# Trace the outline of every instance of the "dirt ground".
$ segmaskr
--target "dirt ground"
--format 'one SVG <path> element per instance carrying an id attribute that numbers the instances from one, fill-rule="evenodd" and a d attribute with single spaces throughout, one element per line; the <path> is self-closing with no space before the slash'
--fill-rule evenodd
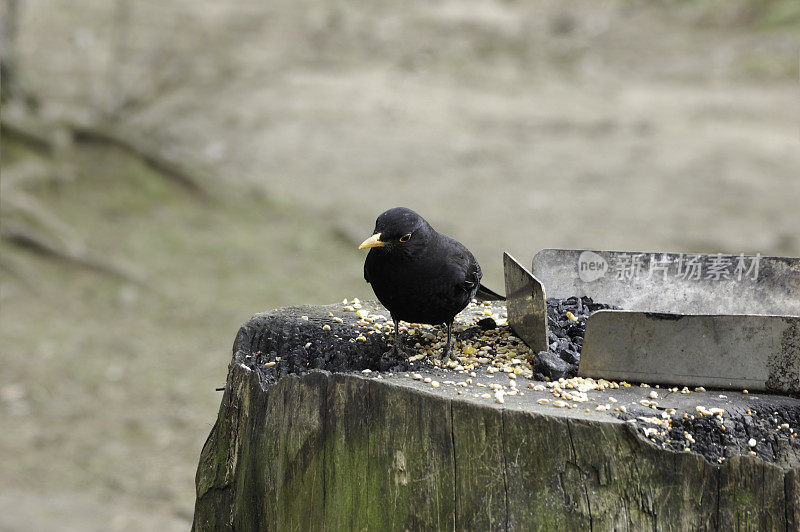
<path id="1" fill-rule="evenodd" d="M 193 476 L 201 446 L 214 421 L 235 331 L 253 313 L 273 307 L 372 296 L 361 278 L 363 255 L 354 248 L 371 231 L 376 214 L 396 204 L 414 208 L 439 229 L 460 239 L 477 254 L 489 286 L 502 289 L 501 251 L 508 250 L 525 263 L 544 246 L 800 255 L 800 93 L 797 73 L 800 13 L 795 1 L 655 2 L 633 1 L 467 1 L 384 3 L 153 1 L 29 0 L 21 2 L 16 48 L 19 82 L 37 103 L 33 111 L 45 121 L 97 124 L 143 139 L 163 156 L 199 167 L 213 201 L 199 200 L 132 155 L 108 146 L 79 142 L 69 151 L 70 179 L 24 189 L 92 249 L 132 265 L 146 278 L 139 284 L 100 274 L 2 241 L 4 259 L 17 267 L 0 277 L 0 419 L 0 530 L 181 530 L 190 525 L 193 503 Z M 3 131 L 2 166 L 51 158 Z"/>

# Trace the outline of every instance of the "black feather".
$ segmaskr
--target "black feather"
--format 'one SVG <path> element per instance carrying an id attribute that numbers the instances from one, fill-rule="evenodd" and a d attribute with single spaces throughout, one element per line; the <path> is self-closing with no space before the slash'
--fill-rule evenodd
<path id="1" fill-rule="evenodd" d="M 420 216 L 410 209 L 397 207 L 383 213 L 377 218 L 374 234 L 380 233 L 382 246 L 371 248 L 364 263 L 364 277 L 371 285 L 379 301 L 389 310 L 395 323 L 399 320 L 436 325 L 448 324 L 448 345 L 445 352 L 449 352 L 450 327 L 456 314 L 465 308 L 480 290 L 481 268 L 471 252 L 462 244 L 449 236 L 438 233 Z"/>
<path id="2" fill-rule="evenodd" d="M 495 292 L 485 286 L 481 283 L 476 294 L 476 298 L 481 301 L 502 301 L 506 300 L 506 297 Z"/>

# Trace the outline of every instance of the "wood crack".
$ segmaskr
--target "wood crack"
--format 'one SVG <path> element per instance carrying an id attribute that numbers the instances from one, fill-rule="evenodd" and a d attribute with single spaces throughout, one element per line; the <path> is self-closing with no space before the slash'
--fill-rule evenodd
<path id="1" fill-rule="evenodd" d="M 328 396 L 330 388 L 330 376 L 327 376 L 323 379 L 324 383 L 324 389 L 322 395 L 321 407 L 322 423 L 322 433 L 320 436 L 320 444 L 323 446 L 322 451 L 322 480 L 323 486 L 322 491 L 323 495 L 322 500 L 322 504 L 323 508 L 322 513 L 326 520 L 328 516 L 327 512 L 328 484 L 328 463 L 329 445 L 327 445 L 327 439 L 329 435 L 329 417 L 330 403 L 328 400 Z"/>
<path id="2" fill-rule="evenodd" d="M 500 408 L 501 426 L 501 439 L 503 462 L 503 476 L 504 498 L 505 513 L 504 526 L 504 530 L 509 530 L 509 520 L 510 516 L 508 496 L 508 450 L 506 444 L 506 437 L 505 422 L 506 412 L 504 408 Z"/>
<path id="3" fill-rule="evenodd" d="M 589 524 L 590 532 L 593 530 L 593 519 L 591 505 L 586 484 L 585 473 L 578 463 L 576 451 L 572 434 L 571 424 L 568 420 L 566 423 L 572 460 L 571 464 L 578 470 L 584 497 L 586 503 L 589 520 Z"/>
<path id="4" fill-rule="evenodd" d="M 453 477 L 453 491 L 454 503 L 453 516 L 454 530 L 459 530 L 458 525 L 459 498 L 458 495 L 458 472 L 456 451 L 455 438 L 455 434 L 454 411 L 453 402 L 449 400 L 450 428 L 452 451 Z"/>

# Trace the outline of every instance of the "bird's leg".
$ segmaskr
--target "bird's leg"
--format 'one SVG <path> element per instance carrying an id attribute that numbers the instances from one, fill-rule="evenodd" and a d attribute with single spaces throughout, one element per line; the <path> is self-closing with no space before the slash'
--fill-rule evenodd
<path id="1" fill-rule="evenodd" d="M 394 324 L 394 341 L 393 350 L 395 355 L 398 355 L 404 352 L 402 340 L 399 333 L 399 320 L 393 318 Z"/>
<path id="2" fill-rule="evenodd" d="M 392 319 L 394 323 L 394 341 L 392 349 L 384 354 L 384 356 L 392 356 L 397 359 L 405 358 L 406 354 L 403 344 L 402 340 L 399 333 L 399 320 L 392 316 Z"/>
<path id="3" fill-rule="evenodd" d="M 447 343 L 442 355 L 442 359 L 448 359 L 452 357 L 451 348 L 451 331 L 453 322 L 452 320 L 446 323 L 447 335 Z"/>

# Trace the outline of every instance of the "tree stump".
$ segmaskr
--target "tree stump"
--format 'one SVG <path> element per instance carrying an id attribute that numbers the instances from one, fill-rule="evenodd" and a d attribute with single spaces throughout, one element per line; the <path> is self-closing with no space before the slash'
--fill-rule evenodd
<path id="1" fill-rule="evenodd" d="M 443 384 L 437 387 L 411 377 L 414 372 L 440 381 L 464 379 L 462 375 L 419 361 L 408 371 L 378 372 L 387 340 L 377 335 L 364 341 L 349 341 L 361 334 L 341 306 L 287 308 L 256 316 L 242 327 L 237 337 L 218 417 L 203 449 L 196 477 L 197 493 L 193 530 L 511 530 L 550 529 L 573 530 L 800 530 L 800 438 L 781 433 L 800 429 L 800 399 L 727 391 L 666 395 L 663 402 L 680 412 L 695 412 L 698 405 L 726 404 L 721 420 L 733 436 L 716 440 L 713 431 L 697 433 L 715 453 L 676 452 L 645 436 L 642 419 L 663 413 L 641 403 L 653 389 L 633 387 L 591 392 L 588 407 L 560 408 L 538 402 L 551 394 L 529 388 L 527 379 L 519 379 L 522 396 L 507 397 L 502 404 L 469 388 Z M 612 396 L 628 409 L 626 413 L 594 409 Z M 476 374 L 475 383 L 503 377 L 484 374 Z M 789 428 L 773 427 L 769 423 L 788 420 Z M 328 313 L 345 318 L 338 324 Z"/>

